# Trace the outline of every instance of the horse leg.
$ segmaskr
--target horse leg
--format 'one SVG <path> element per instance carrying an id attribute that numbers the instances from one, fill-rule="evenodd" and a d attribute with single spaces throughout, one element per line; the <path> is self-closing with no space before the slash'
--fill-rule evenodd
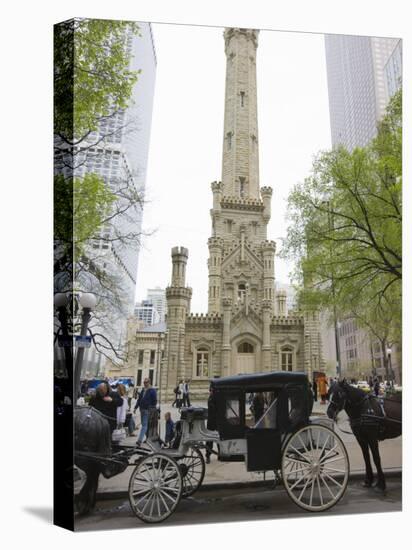
<path id="1" fill-rule="evenodd" d="M 85 470 L 87 477 L 86 481 L 84 485 L 76 499 L 77 509 L 79 515 L 85 515 L 89 513 L 94 509 L 96 501 L 96 496 L 98 484 L 99 472 L 99 467 L 95 464 L 91 464 Z"/>
<path id="2" fill-rule="evenodd" d="M 369 445 L 376 468 L 377 472 L 377 482 L 375 486 L 377 488 L 384 492 L 386 489 L 386 483 L 384 474 L 381 466 L 381 462 L 379 450 L 379 444 L 377 438 L 370 439 Z"/>
<path id="3" fill-rule="evenodd" d="M 365 464 L 366 471 L 365 474 L 365 478 L 363 484 L 364 487 L 371 487 L 373 482 L 373 472 L 369 453 L 368 442 L 364 438 L 359 435 L 355 435 L 358 443 L 361 448 Z"/>

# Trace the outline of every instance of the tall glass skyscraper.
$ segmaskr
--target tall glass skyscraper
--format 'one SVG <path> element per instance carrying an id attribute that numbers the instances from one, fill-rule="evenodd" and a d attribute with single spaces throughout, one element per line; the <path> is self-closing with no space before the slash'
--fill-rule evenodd
<path id="1" fill-rule="evenodd" d="M 340 35 L 325 35 L 326 59 L 332 144 L 336 145 L 341 144 L 351 150 L 357 146 L 364 146 L 371 141 L 376 134 L 377 123 L 383 115 L 390 96 L 386 81 L 384 67 L 394 48 L 399 40 L 392 38 Z"/>

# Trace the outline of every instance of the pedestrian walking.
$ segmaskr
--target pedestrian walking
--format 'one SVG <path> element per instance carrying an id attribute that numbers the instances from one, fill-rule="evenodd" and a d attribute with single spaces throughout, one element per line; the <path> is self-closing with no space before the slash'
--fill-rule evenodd
<path id="1" fill-rule="evenodd" d="M 373 388 L 375 396 L 378 397 L 380 392 L 380 384 L 378 378 L 376 378 L 374 382 L 374 384 Z"/>
<path id="2" fill-rule="evenodd" d="M 164 417 L 165 421 L 165 445 L 169 448 L 174 437 L 174 422 L 172 421 L 171 414 L 170 412 L 166 412 Z"/>
<path id="3" fill-rule="evenodd" d="M 174 389 L 173 391 L 175 395 L 175 399 L 172 404 L 171 406 L 173 407 L 176 406 L 176 407 L 178 406 L 179 394 L 179 385 L 177 385 Z"/>
<path id="4" fill-rule="evenodd" d="M 217 426 L 216 417 L 217 414 L 215 401 L 212 388 L 209 389 L 208 407 L 207 429 L 213 431 L 217 430 Z M 210 457 L 212 453 L 213 449 L 213 441 L 206 441 L 206 463 L 209 464 L 210 462 Z"/>
<path id="5" fill-rule="evenodd" d="M 321 399 L 321 404 L 326 404 L 327 390 L 328 384 L 327 386 L 326 377 L 322 376 L 318 378 L 318 383 L 317 381 L 318 387 L 318 391 L 320 395 Z"/>
<path id="6" fill-rule="evenodd" d="M 149 418 L 149 412 L 156 409 L 157 401 L 157 394 L 155 388 L 151 387 L 151 380 L 148 378 L 144 378 L 144 388 L 141 392 L 138 400 L 135 406 L 134 413 L 140 407 L 141 421 L 141 429 L 135 446 L 140 447 L 146 434 L 147 434 Z"/>
<path id="7" fill-rule="evenodd" d="M 189 387 L 190 380 L 186 379 L 184 382 L 183 387 L 183 406 L 191 407 L 190 398 L 190 385 Z"/>
<path id="8" fill-rule="evenodd" d="M 318 392 L 318 388 L 317 383 L 315 378 L 314 378 L 312 387 L 313 391 L 314 401 L 317 402 Z"/>
<path id="9" fill-rule="evenodd" d="M 177 408 L 179 409 L 182 407 L 183 401 L 184 386 L 184 382 L 183 379 L 179 381 L 178 392 Z"/>
<path id="10" fill-rule="evenodd" d="M 120 383 L 117 387 L 117 391 L 122 400 L 122 404 L 117 407 L 116 417 L 117 421 L 117 428 L 121 428 L 125 426 L 127 410 L 128 410 L 128 399 L 126 395 L 126 387 Z"/>

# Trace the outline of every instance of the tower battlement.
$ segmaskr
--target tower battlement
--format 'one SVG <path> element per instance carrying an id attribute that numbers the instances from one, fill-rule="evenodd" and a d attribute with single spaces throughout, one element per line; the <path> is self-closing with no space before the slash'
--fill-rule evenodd
<path id="1" fill-rule="evenodd" d="M 189 254 L 189 253 L 188 249 L 184 247 L 176 246 L 177 247 L 173 247 L 171 252 L 172 258 L 176 256 L 183 256 L 187 258 L 188 258 Z"/>

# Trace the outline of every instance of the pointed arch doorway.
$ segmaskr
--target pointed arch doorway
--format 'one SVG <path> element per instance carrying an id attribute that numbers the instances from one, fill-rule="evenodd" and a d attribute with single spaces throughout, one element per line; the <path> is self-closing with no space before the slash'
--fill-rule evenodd
<path id="1" fill-rule="evenodd" d="M 255 346 L 248 341 L 244 341 L 237 345 L 236 370 L 236 374 L 254 373 L 256 369 L 256 359 Z"/>

